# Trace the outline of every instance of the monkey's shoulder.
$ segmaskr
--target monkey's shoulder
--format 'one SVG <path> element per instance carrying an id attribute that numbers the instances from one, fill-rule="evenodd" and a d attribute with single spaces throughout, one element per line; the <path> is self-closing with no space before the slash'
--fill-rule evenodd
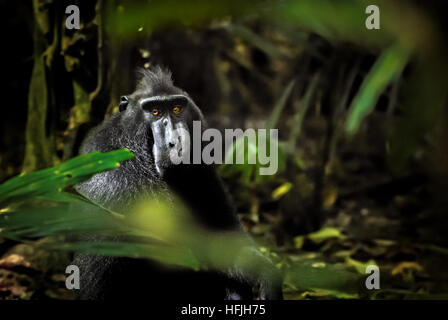
<path id="1" fill-rule="evenodd" d="M 100 124 L 92 129 L 87 135 L 81 146 L 80 153 L 84 154 L 89 153 L 95 151 L 106 152 L 118 149 L 120 148 L 120 142 L 118 138 L 123 135 L 123 130 L 121 126 L 119 114 L 115 114 L 109 119 L 104 121 Z"/>

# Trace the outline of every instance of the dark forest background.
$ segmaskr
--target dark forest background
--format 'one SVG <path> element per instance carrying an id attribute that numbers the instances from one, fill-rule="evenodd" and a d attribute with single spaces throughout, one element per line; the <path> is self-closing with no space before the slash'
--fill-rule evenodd
<path id="1" fill-rule="evenodd" d="M 447 199 L 448 177 L 447 79 L 448 69 L 446 40 L 448 8 L 444 1 L 375 1 L 381 11 L 381 30 L 368 30 L 364 27 L 366 1 L 204 1 L 75 1 L 36 0 L 20 2 L 3 1 L 0 12 L 3 25 L 2 54 L 2 113 L 0 117 L 0 183 L 18 175 L 58 165 L 76 156 L 81 142 L 89 130 L 118 110 L 119 97 L 133 91 L 137 80 L 137 70 L 160 64 L 172 70 L 175 84 L 188 92 L 203 111 L 212 128 L 278 128 L 281 152 L 279 173 L 268 179 L 259 177 L 252 166 L 220 167 L 220 171 L 234 199 L 243 225 L 285 275 L 284 294 L 287 299 L 350 298 L 448 298 L 448 226 Z M 64 255 L 41 249 L 34 243 L 19 243 L 0 234 L 0 298 L 70 298 L 63 288 Z M 362 287 L 366 267 L 376 263 L 382 271 L 381 290 L 369 291 Z M 65 29 L 65 7 L 71 4 L 80 6 L 81 30 Z"/>

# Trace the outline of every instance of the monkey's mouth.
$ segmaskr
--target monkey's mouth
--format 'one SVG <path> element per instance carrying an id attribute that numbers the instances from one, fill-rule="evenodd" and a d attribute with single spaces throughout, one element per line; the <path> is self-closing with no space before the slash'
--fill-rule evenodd
<path id="1" fill-rule="evenodd" d="M 153 153 L 156 170 L 159 176 L 163 178 L 167 170 L 171 168 L 175 167 L 179 165 L 189 163 L 189 161 L 185 161 L 184 156 L 185 154 L 184 151 L 188 150 L 180 144 L 170 148 L 166 147 L 158 148 L 155 143 L 153 149 Z"/>

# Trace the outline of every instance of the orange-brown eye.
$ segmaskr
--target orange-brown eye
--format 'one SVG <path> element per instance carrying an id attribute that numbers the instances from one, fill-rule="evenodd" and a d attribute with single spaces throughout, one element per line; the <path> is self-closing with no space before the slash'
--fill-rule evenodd
<path id="1" fill-rule="evenodd" d="M 172 111 L 173 111 L 174 114 L 177 115 L 181 113 L 182 109 L 180 106 L 175 106 Z"/>
<path id="2" fill-rule="evenodd" d="M 155 109 L 153 109 L 152 112 L 153 115 L 155 116 L 159 115 L 159 110 Z"/>

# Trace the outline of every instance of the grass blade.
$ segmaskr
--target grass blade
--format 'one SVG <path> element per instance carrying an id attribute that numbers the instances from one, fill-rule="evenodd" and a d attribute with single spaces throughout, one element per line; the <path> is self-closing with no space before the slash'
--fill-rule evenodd
<path id="1" fill-rule="evenodd" d="M 359 91 L 353 100 L 348 115 L 345 126 L 345 131 L 350 134 L 356 133 L 362 121 L 374 108 L 381 94 L 391 82 L 395 80 L 401 73 L 408 61 L 410 52 L 406 49 L 399 45 L 394 45 L 384 51 L 382 55 L 378 59 L 365 79 Z"/>

